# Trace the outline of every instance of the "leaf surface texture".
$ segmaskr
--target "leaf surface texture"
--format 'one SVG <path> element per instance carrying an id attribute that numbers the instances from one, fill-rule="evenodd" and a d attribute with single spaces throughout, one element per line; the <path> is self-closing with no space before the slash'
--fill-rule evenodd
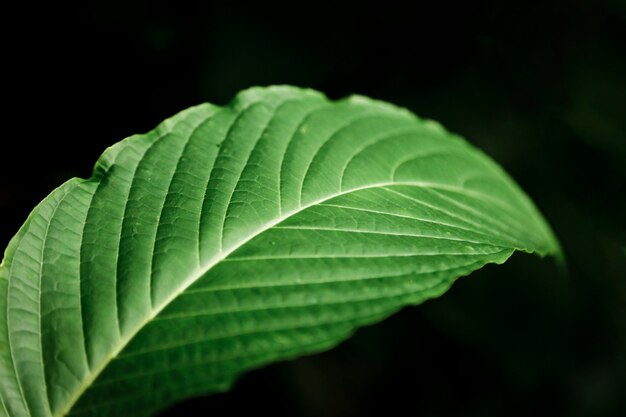
<path id="1" fill-rule="evenodd" d="M 242 372 L 273 361 L 326 349 L 347 338 L 357 327 L 378 321 L 401 308 L 443 294 L 455 279 L 490 263 L 503 263 L 515 249 L 544 255 L 558 252 L 558 245 L 545 221 L 522 190 L 490 158 L 436 123 L 419 119 L 407 110 L 358 96 L 332 102 L 316 91 L 285 87 L 254 88 L 241 93 L 227 106 L 200 105 L 181 112 L 147 134 L 133 136 L 109 148 L 97 162 L 92 179 L 71 179 L 40 203 L 7 248 L 0 272 L 0 415 L 40 417 L 93 416 L 148 415 L 184 397 L 227 389 Z"/>

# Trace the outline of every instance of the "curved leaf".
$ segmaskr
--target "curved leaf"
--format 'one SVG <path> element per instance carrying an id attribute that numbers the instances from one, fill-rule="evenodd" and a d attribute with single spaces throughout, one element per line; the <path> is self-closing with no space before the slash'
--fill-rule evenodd
<path id="1" fill-rule="evenodd" d="M 516 250 L 546 254 L 559 252 L 556 241 L 538 211 L 511 179 L 489 158 L 432 121 L 423 121 L 402 108 L 356 96 L 332 103 L 319 93 L 285 86 L 245 90 L 228 106 L 199 105 L 174 116 L 146 135 L 133 136 L 109 148 L 97 162 L 92 179 L 70 179 L 36 208 L 8 247 L 0 271 L 0 415 L 41 417 L 94 416 L 146 415 L 186 396 L 227 389 L 241 372 L 275 360 L 329 348 L 349 336 L 356 327 L 382 319 L 407 304 L 416 304 L 443 293 L 455 279 L 490 263 L 502 263 Z"/>

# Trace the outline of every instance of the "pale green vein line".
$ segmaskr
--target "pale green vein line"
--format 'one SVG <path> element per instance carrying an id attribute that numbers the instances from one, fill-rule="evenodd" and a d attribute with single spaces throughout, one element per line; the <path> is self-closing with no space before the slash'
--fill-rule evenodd
<path id="1" fill-rule="evenodd" d="M 220 109 L 212 109 L 212 113 L 204 118 L 202 122 L 195 126 L 190 133 L 189 142 L 193 141 L 195 135 L 211 121 L 215 119 L 216 115 L 222 110 Z M 197 256 L 197 260 L 198 266 L 201 262 L 199 248 L 198 250 Z M 198 232 L 198 248 L 199 246 L 199 230 Z M 176 170 L 176 172 L 178 168 L 178 164 Z"/>
<path id="2" fill-rule="evenodd" d="M 3 412 L 3 416 L 8 417 L 10 417 L 8 411 L 8 410 L 5 404 L 4 399 L 2 395 L 0 395 L 0 403 L 2 406 L 2 410 L 4 410 Z"/>
<path id="3" fill-rule="evenodd" d="M 224 361 L 238 361 L 248 358 L 256 359 L 258 361 L 268 356 L 263 352 L 251 352 L 253 353 L 221 356 L 219 359 L 210 359 L 194 362 L 180 366 L 171 366 L 162 370 L 154 369 L 149 372 L 133 374 L 130 378 L 125 378 L 112 381 L 112 383 L 118 383 L 126 380 L 157 375 L 161 373 L 176 371 L 197 367 L 201 365 L 207 365 Z M 352 321 L 350 320 L 331 322 L 317 326 L 304 326 L 291 328 L 292 331 L 307 330 L 311 328 L 330 328 L 340 326 L 340 336 L 334 333 L 329 336 L 327 340 L 317 341 L 306 345 L 307 347 L 316 346 L 325 346 L 329 342 L 336 344 L 337 339 L 342 340 L 350 334 L 353 330 L 348 327 L 350 323 L 357 322 L 371 322 L 378 319 L 386 313 L 383 311 L 378 313 L 369 315 L 365 315 Z M 146 392 L 133 392 L 127 395 L 117 397 L 113 400 L 102 401 L 73 411 L 73 415 L 79 415 L 92 412 L 95 410 L 115 404 L 131 401 L 136 401 L 137 397 L 146 395 Z M 293 352 L 293 347 L 287 347 L 278 352 L 274 357 L 280 357 L 279 353 Z M 111 384 L 107 381 L 94 385 L 97 389 L 101 386 L 109 385 Z M 151 391 L 149 395 L 155 395 L 155 391 Z"/>
<path id="4" fill-rule="evenodd" d="M 456 156 L 467 157 L 467 152 L 460 152 L 462 149 L 447 148 L 441 147 L 437 149 L 420 150 L 420 152 L 414 153 L 406 157 L 399 160 L 392 166 L 390 178 L 394 181 L 398 180 L 397 179 L 397 172 L 403 165 L 420 160 L 426 158 L 434 156 L 444 155 L 454 155 Z M 442 142 L 441 145 L 450 145 Z"/>
<path id="5" fill-rule="evenodd" d="M 302 208 L 302 196 L 304 184 L 306 182 L 310 168 L 321 150 L 323 149 L 325 145 L 344 132 L 360 122 L 368 120 L 375 117 L 386 118 L 390 118 L 390 115 L 377 109 L 374 111 L 366 112 L 357 114 L 358 116 L 334 130 L 320 145 L 309 160 L 299 185 L 298 200 L 298 206 Z"/>
<path id="6" fill-rule="evenodd" d="M 464 210 L 485 221 L 488 221 L 499 226 L 504 232 L 513 228 L 521 233 L 519 234 L 528 236 L 527 230 L 519 221 L 516 216 L 507 216 L 508 220 L 512 220 L 512 224 L 506 224 L 500 221 L 493 216 L 487 216 L 480 211 L 458 200 L 451 198 L 435 189 L 429 190 L 429 192 L 437 194 L 439 197 L 457 207 Z M 470 197 L 479 199 L 482 197 L 475 196 L 470 193 L 465 193 Z M 504 207 L 499 204 L 498 204 L 506 214 L 509 211 Z M 483 196 L 482 199 L 488 200 L 490 199 Z M 494 199 L 490 200 L 495 203 Z"/>
<path id="7" fill-rule="evenodd" d="M 83 282 L 82 269 L 83 245 L 88 216 L 95 196 L 103 182 L 100 182 L 93 193 L 90 198 L 89 207 L 85 216 L 85 221 L 84 221 L 80 239 L 80 244 L 81 250 L 78 251 L 78 307 L 79 311 L 78 318 L 80 320 L 80 324 L 82 345 L 81 347 L 84 353 L 86 369 L 88 373 L 91 369 L 91 366 L 87 344 L 85 324 L 85 318 L 83 310 L 83 301 L 82 292 Z M 116 321 L 117 319 L 117 314 L 114 314 Z M 117 309 L 117 304 L 115 303 L 115 309 Z M 119 329 L 119 325 L 115 326 Z M 117 157 L 115 161 L 117 161 Z"/>
<path id="8" fill-rule="evenodd" d="M 224 230 L 227 216 L 232 204 L 232 199 L 243 174 L 249 165 L 251 159 L 260 142 L 274 123 L 276 114 L 287 104 L 301 101 L 300 97 L 295 99 L 288 99 L 276 104 L 269 117 L 259 136 L 257 137 L 248 154 L 245 162 L 242 168 L 238 173 L 237 179 L 235 181 L 227 201 L 222 220 L 222 224 L 220 228 L 220 252 L 223 248 Z"/>
<path id="9" fill-rule="evenodd" d="M 350 164 L 357 158 L 361 155 L 368 150 L 377 146 L 389 140 L 396 140 L 406 135 L 409 136 L 412 132 L 417 137 L 418 135 L 426 133 L 428 131 L 414 127 L 409 128 L 399 129 L 393 134 L 379 138 L 372 143 L 368 143 L 365 145 L 357 149 L 356 152 L 349 156 L 344 163 L 339 177 L 340 179 L 340 190 L 344 190 L 344 184 L 345 174 Z"/>
<path id="10" fill-rule="evenodd" d="M 236 262 L 259 261 L 290 260 L 319 259 L 350 259 L 373 258 L 408 258 L 413 257 L 417 258 L 421 257 L 444 256 L 462 256 L 483 255 L 497 253 L 497 252 L 427 252 L 409 253 L 401 254 L 395 253 L 391 255 L 387 253 L 348 254 L 344 255 L 321 255 L 317 254 L 305 255 L 259 256 L 235 257 L 229 257 L 221 261 L 227 263 Z M 495 248 L 496 246 L 491 246 Z"/>
<path id="11" fill-rule="evenodd" d="M 202 344 L 219 340 L 223 340 L 264 333 L 275 332 L 280 332 L 293 330 L 292 326 L 284 326 L 285 322 L 280 322 L 280 325 L 269 326 L 262 329 L 256 328 L 252 331 L 244 331 L 226 332 L 222 334 L 205 337 L 179 341 L 158 346 L 154 346 L 149 349 L 137 351 L 120 356 L 119 359 L 126 359 L 133 357 L 148 355 L 154 353 L 188 346 L 196 344 Z M 272 310 L 296 310 L 314 307 L 324 308 L 327 307 L 348 305 L 362 303 L 377 300 L 393 300 L 397 298 L 404 298 L 417 294 L 426 293 L 444 282 L 451 281 L 447 279 L 442 279 L 433 285 L 426 285 L 420 288 L 410 292 L 406 292 L 406 288 L 402 288 L 396 291 L 392 294 L 370 296 L 332 302 L 316 303 L 304 303 L 296 305 L 275 306 Z M 335 320 L 313 322 L 304 327 L 315 327 L 331 323 L 335 323 Z M 242 312 L 251 312 L 261 310 L 259 309 L 254 309 L 247 311 L 243 310 Z M 318 316 L 311 316 L 314 321 Z M 343 317 L 339 322 L 347 320 Z M 353 321 L 355 318 L 351 318 L 347 321 Z M 465 270 L 465 268 L 459 268 L 459 270 Z M 211 313 L 205 316 L 212 316 Z M 190 315 L 187 318 L 195 317 Z M 295 326 L 296 329 L 302 326 Z M 216 316 L 222 315 L 218 313 Z"/>
<path id="12" fill-rule="evenodd" d="M 206 206 L 208 203 L 208 192 L 211 181 L 214 177 L 216 168 L 221 157 L 222 157 L 225 146 L 225 142 L 231 138 L 231 133 L 232 131 L 239 121 L 250 109 L 259 104 L 259 102 L 254 101 L 251 102 L 237 113 L 231 121 L 223 138 L 220 142 L 220 147 L 213 161 L 213 164 L 209 173 L 205 188 L 200 211 L 200 217 L 198 225 L 198 257 L 201 258 L 202 251 L 203 237 L 202 228 L 206 223 L 205 218 Z M 223 108 L 222 111 L 234 112 L 234 110 L 230 108 Z"/>
<path id="13" fill-rule="evenodd" d="M 171 196 L 171 188 L 179 167 L 182 162 L 182 157 L 185 153 L 192 139 L 200 126 L 201 126 L 208 122 L 214 114 L 212 113 L 204 118 L 199 123 L 195 125 L 190 133 L 187 137 L 178 157 L 177 163 L 168 182 L 168 187 L 160 209 L 157 226 L 155 230 L 155 234 L 154 239 L 151 239 L 152 243 L 151 252 L 152 250 L 150 269 L 148 273 L 148 277 L 150 292 L 150 302 L 151 306 L 155 303 L 155 298 L 153 276 L 155 256 L 156 241 L 162 226 L 161 219 L 165 208 L 165 204 Z"/>
<path id="14" fill-rule="evenodd" d="M 320 231 L 351 233 L 356 233 L 389 236 L 394 236 L 418 238 L 422 238 L 438 240 L 460 242 L 491 246 L 496 246 L 483 241 L 478 241 L 462 238 L 444 237 L 440 235 L 413 234 L 409 233 L 391 232 L 376 230 L 350 229 L 347 228 L 335 227 L 299 226 L 275 226 L 274 229 L 295 230 Z"/>
<path id="15" fill-rule="evenodd" d="M 37 303 L 37 298 L 31 298 L 28 294 L 27 292 L 20 288 L 13 288 L 13 291 L 19 291 L 20 295 L 21 295 L 28 299 L 28 301 L 32 301 L 33 303 Z M 28 310 L 22 307 L 11 307 L 11 311 L 18 311 L 21 313 L 26 313 L 30 314 L 34 316 L 39 316 L 36 312 Z M 25 287 L 27 287 L 32 290 L 38 291 L 37 287 L 32 287 L 29 285 L 24 285 L 25 280 L 20 283 Z"/>
<path id="16" fill-rule="evenodd" d="M 483 215 L 483 214 L 467 205 L 438 192 L 436 190 L 442 190 L 451 192 L 473 198 L 480 201 L 488 200 L 492 199 L 488 195 L 474 190 L 471 190 L 460 187 L 441 184 L 435 187 L 425 187 L 426 191 L 437 194 L 441 198 L 456 206 L 465 210 L 465 211 L 476 215 L 482 219 L 502 227 L 502 231 L 506 231 L 511 225 L 505 225 L 491 217 Z M 404 196 L 415 201 L 416 199 L 404 194 L 399 191 L 394 191 L 399 195 Z M 406 182 L 401 181 L 397 181 L 386 187 L 396 185 L 401 185 Z M 469 219 L 460 217 L 458 218 L 469 223 Z M 485 226 L 474 222 L 473 224 L 478 227 L 483 227 Z"/>
<path id="17" fill-rule="evenodd" d="M 223 250 L 223 235 L 226 218 L 231 201 L 233 195 L 236 189 L 242 174 L 248 164 L 249 160 L 261 137 L 267 128 L 272 119 L 273 115 L 268 118 L 267 123 L 262 130 L 261 135 L 256 138 L 254 143 L 241 170 L 237 174 L 237 179 L 233 182 L 232 187 L 230 194 L 226 202 L 221 221 L 221 226 L 218 227 L 219 233 L 218 241 L 219 245 L 219 251 L 222 252 Z M 264 105 L 265 103 L 261 101 L 257 101 L 252 105 L 245 108 L 244 111 L 247 110 L 255 105 Z M 229 131 L 227 138 L 223 140 L 225 141 L 232 135 L 232 131 Z M 238 118 L 234 126 L 242 119 Z M 220 147 L 220 153 L 224 148 L 225 147 Z M 243 110 L 241 114 L 243 115 Z M 218 156 L 219 159 L 219 153 Z"/>
<path id="18" fill-rule="evenodd" d="M 131 183 L 125 200 L 122 221 L 119 229 L 115 262 L 115 276 L 113 280 L 114 286 L 113 290 L 115 294 L 115 301 L 114 305 L 115 311 L 116 323 L 118 331 L 118 340 L 121 340 L 122 336 L 121 321 L 122 323 L 121 310 L 119 306 L 121 296 L 119 292 L 119 282 L 120 270 L 119 262 L 123 233 L 129 220 L 128 213 L 130 198 L 137 183 L 136 180 L 138 170 L 151 150 L 155 148 L 157 144 L 162 142 L 169 137 L 171 133 L 171 129 L 168 129 L 164 134 L 153 140 L 153 141 L 146 149 L 135 164 L 131 179 Z M 90 369 L 94 369 L 90 359 Z"/>
<path id="19" fill-rule="evenodd" d="M 491 196 L 492 200 L 490 201 L 497 205 L 505 211 L 510 215 L 514 217 L 519 221 L 523 223 L 524 219 L 519 217 L 519 211 L 513 206 L 509 204 L 504 200 L 493 196 Z M 493 181 L 493 178 L 482 173 L 471 172 L 472 174 L 464 178 L 461 184 L 463 188 L 468 182 L 482 179 L 484 180 Z M 509 183 L 502 180 L 499 184 L 513 192 L 516 192 L 511 187 Z"/>
<path id="20" fill-rule="evenodd" d="M 420 276 L 436 274 L 458 270 L 470 267 L 485 261 L 477 261 L 473 260 L 468 263 L 463 263 L 450 268 L 432 269 L 424 271 L 416 270 L 394 274 L 390 274 L 391 271 L 382 274 L 367 276 L 352 277 L 341 279 L 323 279 L 312 281 L 287 283 L 283 282 L 276 282 L 264 283 L 260 285 L 242 285 L 236 286 L 204 288 L 187 291 L 180 296 L 196 295 L 201 294 L 232 291 L 282 288 L 301 287 L 329 286 L 354 282 L 365 282 L 386 279 L 390 279 L 413 276 Z M 243 308 L 227 310 L 217 310 L 209 312 L 197 313 L 174 313 L 156 317 L 153 322 L 202 316 L 207 316 L 246 312 L 251 312 L 268 309 L 279 309 L 285 307 L 300 307 L 303 305 L 285 305 L 281 304 L 273 306 L 260 306 L 252 308 Z M 509 248 L 483 256 L 499 255 L 510 251 Z M 476 255 L 470 255 L 468 257 L 472 257 Z"/>
<path id="21" fill-rule="evenodd" d="M 456 188 L 463 191 L 460 193 L 480 200 L 489 201 L 500 208 L 509 215 L 515 218 L 517 224 L 519 225 L 518 220 L 519 212 L 499 198 L 460 186 Z M 454 203 L 457 207 L 466 208 L 474 215 L 478 212 L 472 209 L 471 209 L 466 205 L 455 200 L 452 200 L 448 197 L 440 193 L 437 193 L 440 197 Z M 392 177 L 392 181 L 396 182 L 401 182 L 401 180 L 397 180 L 395 174 Z M 506 224 L 505 229 L 509 227 L 511 226 Z M 462 182 L 466 183 L 467 179 Z M 483 220 L 486 217 L 482 216 Z"/>
<path id="22" fill-rule="evenodd" d="M 275 288 L 284 288 L 306 286 L 314 286 L 322 284 L 330 284 L 350 282 L 354 281 L 367 280 L 368 277 L 351 278 L 338 280 L 332 279 L 322 279 L 314 281 L 302 281 L 290 283 L 282 282 L 278 281 L 274 282 L 264 282 L 260 284 L 233 285 L 227 286 L 213 286 L 206 288 L 189 289 L 180 295 L 183 296 L 193 295 L 204 293 L 227 292 L 237 290 L 249 290 Z M 423 275 L 423 274 L 443 272 L 453 270 L 457 268 L 472 266 L 478 262 L 474 261 L 468 264 L 461 264 L 451 268 L 439 269 L 432 269 L 424 271 L 413 271 L 413 273 Z M 505 249 L 497 252 L 492 252 L 484 254 L 469 254 L 466 256 L 471 257 L 480 255 L 487 256 L 496 255 L 512 251 L 509 249 Z M 394 277 L 387 275 L 371 276 L 369 278 L 374 279 L 389 277 Z M 155 321 L 161 320 L 161 316 L 155 318 Z"/>
<path id="23" fill-rule="evenodd" d="M 103 177 L 97 186 L 91 198 L 84 221 L 81 236 L 81 249 L 79 253 L 79 266 L 78 275 L 80 306 L 80 313 L 81 327 L 83 335 L 87 334 L 83 309 L 83 296 L 84 284 L 83 267 L 82 269 L 84 252 L 83 253 L 85 232 L 91 215 L 93 217 L 93 201 L 106 183 L 108 182 L 103 180 L 110 172 L 102 173 Z M 120 327 L 117 300 L 117 295 L 113 300 L 114 315 L 119 340 L 121 331 Z M 87 344 L 87 338 L 83 336 L 83 347 L 87 361 L 87 368 L 90 372 L 92 365 L 92 361 Z M 140 157 L 135 168 L 135 172 L 141 161 L 145 155 L 164 135 L 154 139 L 153 143 L 148 146 Z M 123 225 L 122 219 L 117 245 L 115 265 L 119 257 L 119 247 Z M 115 268 L 116 275 L 113 280 L 113 293 L 117 294 L 117 276 L 118 270 Z M 110 166 L 114 166 L 122 152 L 118 152 Z M 127 139 L 127 141 L 147 138 L 147 136 L 137 136 Z M 128 199 L 126 199 L 124 210 L 125 215 Z M 121 146 L 129 142 L 122 142 L 115 146 Z M 131 182 L 128 195 L 130 195 L 130 189 L 132 189 L 132 182 Z M 134 176 L 134 172 L 130 180 L 135 177 Z"/>
<path id="24" fill-rule="evenodd" d="M 289 141 L 285 150 L 282 155 L 280 166 L 280 170 L 279 177 L 282 179 L 279 183 L 279 188 L 282 188 L 283 184 L 284 173 L 285 171 L 284 166 L 287 160 L 289 160 L 285 158 L 293 153 L 292 148 L 296 142 L 295 139 L 297 134 L 301 132 L 304 125 L 317 115 L 323 112 L 333 108 L 332 105 L 327 102 L 321 102 L 319 107 L 315 108 L 304 117 L 300 122 L 297 127 L 294 131 Z M 282 217 L 282 190 L 280 190 L 279 195 L 281 199 L 281 207 L 280 214 Z"/>
<path id="25" fill-rule="evenodd" d="M 54 221 L 59 208 L 69 193 L 69 190 L 58 202 L 51 215 L 48 221 L 44 235 L 42 239 L 43 245 L 42 243 L 39 277 L 38 293 L 39 323 L 39 349 L 41 361 L 41 369 L 45 393 L 49 394 L 47 386 L 45 367 L 45 363 L 43 355 L 43 341 L 42 332 L 43 332 L 41 320 L 41 280 L 43 276 L 43 270 L 46 251 L 49 243 L 47 238 L 49 234 L 50 227 L 53 222 Z M 47 415 L 51 415 L 51 405 L 49 395 L 47 397 Z"/>
<path id="26" fill-rule="evenodd" d="M 40 260 L 37 262 L 40 266 L 40 273 L 39 277 L 41 281 L 41 271 L 43 267 L 44 260 L 43 255 L 45 249 L 47 237 L 50 229 L 50 226 L 57 212 L 58 208 L 63 200 L 67 195 L 69 191 L 63 189 L 64 193 L 55 204 L 49 219 L 46 222 L 44 234 L 41 238 L 42 246 L 40 254 Z M 19 376 L 19 372 L 17 371 L 15 355 L 12 338 L 13 333 L 9 330 L 8 335 L 8 343 L 15 374 L 17 378 L 18 387 L 26 410 L 31 417 L 32 411 L 25 395 L 22 385 L 22 380 Z M 41 312 L 35 314 L 38 316 L 39 335 L 39 349 L 32 349 L 38 351 L 40 355 L 42 375 L 44 387 L 46 387 L 44 363 L 43 358 L 41 334 L 41 319 L 40 321 Z M 8 300 L 12 286 L 10 284 L 7 290 L 7 314 L 6 312 L 7 327 L 10 328 L 10 324 L 11 316 L 10 311 L 14 309 L 10 307 Z M 36 286 L 38 293 L 38 308 L 41 308 L 41 282 Z M 12 261 L 9 276 L 13 276 L 13 272 L 15 264 L 15 260 Z M 16 250 L 16 254 L 20 252 L 20 248 L 25 241 L 23 239 Z M 47 397 L 47 409 L 49 415 L 50 413 L 50 403 Z M 47 395 L 47 389 L 45 391 Z"/>
<path id="27" fill-rule="evenodd" d="M 289 147 L 293 142 L 293 139 L 297 133 L 301 130 L 302 126 L 314 115 L 320 111 L 325 110 L 329 108 L 326 102 L 321 102 L 305 113 L 301 118 L 297 124 L 291 135 L 284 152 L 280 152 L 280 159 L 278 165 L 279 166 L 278 173 L 278 183 L 277 192 L 279 208 L 279 216 L 283 216 L 282 201 L 283 173 L 283 167 L 286 154 L 287 155 Z"/>
<path id="28" fill-rule="evenodd" d="M 448 184 L 439 183 L 435 183 L 427 181 L 418 181 L 396 180 L 384 182 L 384 187 L 401 186 L 422 186 L 428 190 L 443 190 L 468 196 L 478 200 L 491 200 L 498 205 L 497 200 L 494 201 L 490 195 L 474 190 Z"/>
<path id="29" fill-rule="evenodd" d="M 493 238 L 494 236 L 485 234 L 485 233 L 460 226 L 457 224 L 448 223 L 429 219 L 405 215 L 397 213 L 386 212 L 378 210 L 369 209 L 358 207 L 334 204 L 324 203 L 318 206 L 332 207 L 350 211 L 355 211 L 376 214 L 387 216 L 407 219 L 445 227 L 476 234 L 489 238 Z M 436 205 L 431 207 L 448 215 L 448 213 L 441 211 Z"/>
<path id="30" fill-rule="evenodd" d="M 475 227 L 478 231 L 483 230 L 490 233 L 495 236 L 502 238 L 506 238 L 506 234 L 498 228 L 488 227 L 487 225 L 474 222 L 474 221 L 469 218 L 465 217 L 453 212 L 446 210 L 441 207 L 437 205 L 427 203 L 421 199 L 418 199 L 409 195 L 400 192 L 388 187 L 380 187 L 385 191 L 390 192 L 403 198 L 414 202 L 426 207 L 436 210 L 460 221 L 471 225 Z"/>

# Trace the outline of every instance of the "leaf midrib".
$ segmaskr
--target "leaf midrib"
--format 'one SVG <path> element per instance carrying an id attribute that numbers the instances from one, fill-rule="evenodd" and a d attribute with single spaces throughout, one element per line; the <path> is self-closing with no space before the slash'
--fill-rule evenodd
<path id="1" fill-rule="evenodd" d="M 340 191 L 311 202 L 289 212 L 262 226 L 226 250 L 223 250 L 207 262 L 204 266 L 200 267 L 173 292 L 171 296 L 152 309 L 151 313 L 130 332 L 125 337 L 121 338 L 117 346 L 108 357 L 103 360 L 99 366 L 92 371 L 87 379 L 77 387 L 66 406 L 55 413 L 52 417 L 62 417 L 67 415 L 79 399 L 112 360 L 116 358 L 119 354 L 136 335 L 172 302 L 188 288 L 231 254 L 259 235 L 297 214 L 309 208 L 340 196 L 363 190 L 393 186 L 410 186 L 445 190 L 461 194 L 472 195 L 478 195 L 482 198 L 490 197 L 479 192 L 467 190 L 462 188 L 449 185 L 431 182 L 409 181 L 388 181 L 375 183 Z"/>

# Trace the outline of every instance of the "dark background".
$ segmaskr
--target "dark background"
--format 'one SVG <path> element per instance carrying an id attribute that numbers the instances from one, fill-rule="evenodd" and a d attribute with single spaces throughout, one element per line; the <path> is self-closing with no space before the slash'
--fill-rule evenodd
<path id="1" fill-rule="evenodd" d="M 353 338 L 330 352 L 272 366 L 245 375 L 231 392 L 192 400 L 176 405 L 163 416 L 219 416 L 250 412 L 283 416 L 368 416 L 391 415 L 450 416 L 626 416 L 626 1 L 493 1 L 450 3 L 434 2 L 414 5 L 414 11 L 383 1 L 371 6 L 310 3 L 280 7 L 265 4 L 234 6 L 149 1 L 133 2 L 91 1 L 77 7 L 25 5 L 3 13 L 3 100 L 0 187 L 0 246 L 5 246 L 34 206 L 54 188 L 73 176 L 88 177 L 98 156 L 108 146 L 129 135 L 150 130 L 163 119 L 204 100 L 223 105 L 239 90 L 250 86 L 285 83 L 316 88 L 335 98 L 356 92 L 400 104 L 425 117 L 434 118 L 483 149 L 508 170 L 542 209 L 563 244 L 570 274 L 560 276 L 552 261 L 518 254 L 503 266 L 489 266 L 458 282 L 444 297 L 404 311 L 377 325 L 359 330 Z"/>

